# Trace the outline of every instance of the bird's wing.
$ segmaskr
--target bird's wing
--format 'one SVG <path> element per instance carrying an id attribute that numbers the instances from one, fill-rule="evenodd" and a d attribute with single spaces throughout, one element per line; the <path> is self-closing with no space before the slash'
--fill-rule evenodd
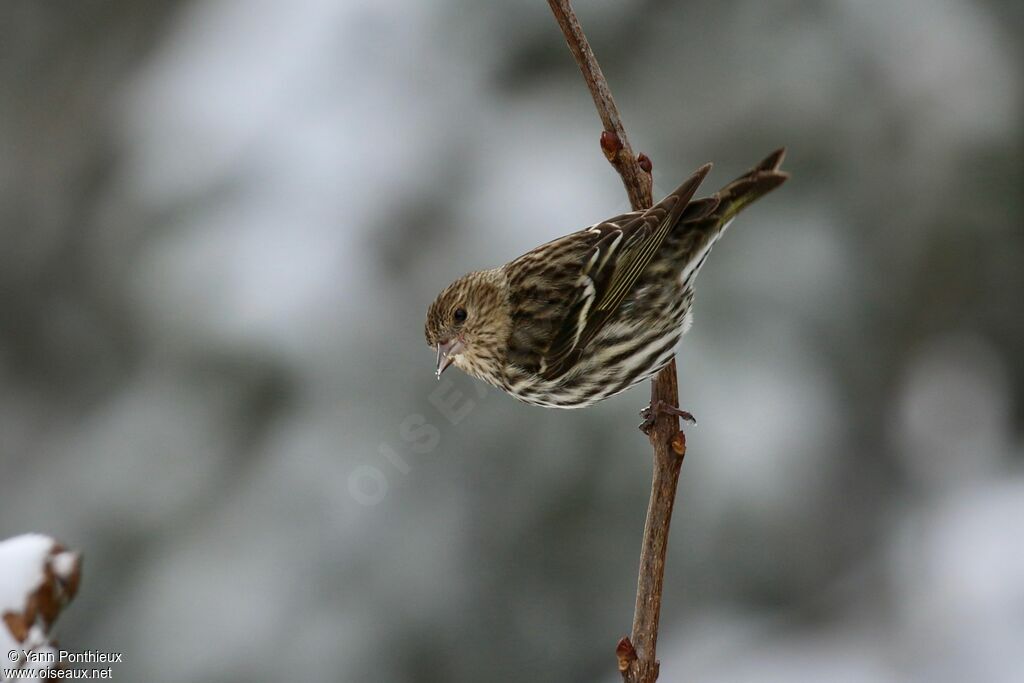
<path id="1" fill-rule="evenodd" d="M 540 374 L 544 379 L 555 379 L 571 368 L 589 343 L 613 314 L 657 253 L 665 238 L 678 222 L 697 188 L 710 169 L 710 164 L 700 168 L 676 190 L 648 211 L 625 214 L 582 231 L 593 235 L 596 242 L 584 258 L 564 315 L 549 345 L 541 357 Z"/>

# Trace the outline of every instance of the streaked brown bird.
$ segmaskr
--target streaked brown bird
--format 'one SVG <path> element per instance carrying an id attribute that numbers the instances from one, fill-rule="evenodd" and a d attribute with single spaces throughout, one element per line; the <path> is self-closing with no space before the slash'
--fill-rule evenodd
<path id="1" fill-rule="evenodd" d="M 712 165 L 702 166 L 676 190 L 650 209 L 620 215 L 540 246 L 501 267 L 469 273 L 446 287 L 428 308 L 425 329 L 426 340 L 437 352 L 437 377 L 451 364 L 527 403 L 548 407 L 582 408 L 621 392 L 656 373 L 671 360 L 676 344 L 690 325 L 694 281 L 710 250 L 741 209 L 786 181 L 789 175 L 778 170 L 785 154 L 781 148 L 711 197 L 691 199 Z"/>

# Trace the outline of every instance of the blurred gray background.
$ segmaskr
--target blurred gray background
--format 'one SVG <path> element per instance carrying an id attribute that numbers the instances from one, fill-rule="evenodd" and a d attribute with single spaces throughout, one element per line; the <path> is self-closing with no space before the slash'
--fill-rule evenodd
<path id="1" fill-rule="evenodd" d="M 651 454 L 635 426 L 648 392 L 642 387 L 586 411 L 548 411 L 523 405 L 452 371 L 438 384 L 422 334 L 424 309 L 439 289 L 467 270 L 500 264 L 541 242 L 625 209 L 625 192 L 598 149 L 599 120 L 545 1 L 129 0 L 58 2 L 10 0 L 0 8 L 0 536 L 45 531 L 85 553 L 85 583 L 57 630 L 65 648 L 123 651 L 116 681 L 224 683 L 293 680 L 361 682 L 617 681 L 613 645 L 630 627 Z M 634 146 L 654 159 L 656 195 L 671 189 L 698 164 L 715 161 L 708 194 L 782 144 L 793 179 L 740 217 L 701 273 L 694 326 L 678 353 L 682 404 L 695 414 L 673 527 L 659 652 L 664 681 L 1011 682 L 1024 668 L 1024 363 L 1024 85 L 1023 4 L 1014 0 L 577 1 L 579 14 L 615 92 Z"/>

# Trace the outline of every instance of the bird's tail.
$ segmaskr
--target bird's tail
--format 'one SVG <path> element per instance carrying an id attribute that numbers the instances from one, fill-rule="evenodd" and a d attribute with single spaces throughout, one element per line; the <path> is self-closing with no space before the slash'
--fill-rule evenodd
<path id="1" fill-rule="evenodd" d="M 714 244 L 738 213 L 748 205 L 785 182 L 790 175 L 779 170 L 786 151 L 782 147 L 771 154 L 751 169 L 728 184 L 712 196 L 691 201 L 683 212 L 665 247 L 682 265 L 682 279 L 685 285 L 690 285 Z"/>
<path id="2" fill-rule="evenodd" d="M 785 148 L 779 148 L 751 169 L 728 184 L 715 194 L 709 197 L 691 201 L 681 217 L 681 223 L 707 222 L 707 229 L 716 226 L 720 229 L 729 223 L 743 208 L 774 189 L 786 181 L 790 174 L 779 170 L 785 155 Z"/>

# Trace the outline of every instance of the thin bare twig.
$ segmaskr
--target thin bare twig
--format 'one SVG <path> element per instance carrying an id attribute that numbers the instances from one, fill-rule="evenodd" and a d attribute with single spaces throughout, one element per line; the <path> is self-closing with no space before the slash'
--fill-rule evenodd
<path id="1" fill-rule="evenodd" d="M 652 490 L 648 508 L 641 553 L 635 610 L 631 636 L 622 638 L 615 650 L 624 683 L 655 683 L 659 673 L 656 649 L 663 589 L 668 536 L 682 460 L 685 453 L 685 438 L 679 428 L 678 417 L 661 410 L 649 434 L 654 453 Z M 645 155 L 634 156 L 619 114 L 606 80 L 579 22 L 568 0 L 549 0 L 549 4 L 588 86 L 604 128 L 601 138 L 602 151 L 620 175 L 634 210 L 652 206 L 651 162 Z M 661 401 L 672 407 L 679 407 L 676 369 L 674 359 L 652 380 L 651 406 Z"/>
<path id="2" fill-rule="evenodd" d="M 568 0 L 549 0 L 549 4 L 587 84 L 604 127 L 601 137 L 601 146 L 604 154 L 621 176 L 634 210 L 648 208 L 653 204 L 651 170 L 644 171 L 634 155 L 606 79 L 577 18 Z"/>

